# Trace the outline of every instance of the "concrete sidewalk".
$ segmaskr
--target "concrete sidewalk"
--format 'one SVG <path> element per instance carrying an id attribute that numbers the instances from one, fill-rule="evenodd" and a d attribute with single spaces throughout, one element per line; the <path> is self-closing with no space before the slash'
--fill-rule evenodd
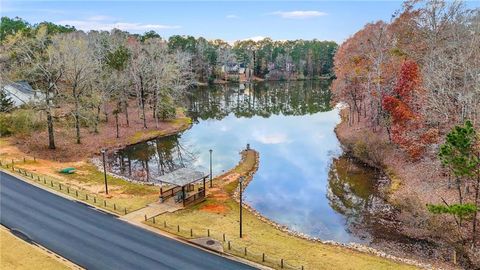
<path id="1" fill-rule="evenodd" d="M 177 204 L 172 201 L 167 201 L 163 203 L 155 202 L 150 204 L 145 207 L 135 211 L 119 217 L 120 219 L 136 223 L 140 223 L 145 221 L 145 216 L 149 218 L 168 212 L 173 212 L 179 210 L 183 208 L 182 204 Z"/>

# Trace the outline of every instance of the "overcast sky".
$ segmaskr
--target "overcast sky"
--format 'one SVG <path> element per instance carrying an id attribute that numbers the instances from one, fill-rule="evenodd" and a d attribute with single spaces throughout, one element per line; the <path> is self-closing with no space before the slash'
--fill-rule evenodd
<path id="1" fill-rule="evenodd" d="M 1 0 L 1 15 L 11 17 L 18 16 L 32 23 L 47 21 L 63 24 L 72 25 L 81 30 L 109 30 L 114 27 L 134 33 L 143 33 L 149 30 L 154 30 L 165 38 L 175 34 L 201 36 L 210 39 L 220 38 L 229 41 L 251 38 L 270 37 L 275 40 L 298 39 L 307 39 L 332 40 L 340 43 L 360 29 L 364 24 L 378 20 L 390 20 L 393 13 L 401 7 L 401 1 L 310 1 L 306 2 L 296 1 L 250 1 L 246 2 L 232 1 L 115 1 L 23 1 Z M 469 6 L 480 6 L 480 1 L 470 1 Z"/>

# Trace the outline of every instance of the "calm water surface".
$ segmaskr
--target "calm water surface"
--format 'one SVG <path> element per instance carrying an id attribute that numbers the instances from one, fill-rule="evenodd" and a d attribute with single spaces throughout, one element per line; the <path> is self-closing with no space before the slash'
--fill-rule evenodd
<path id="1" fill-rule="evenodd" d="M 250 85 L 213 86 L 194 90 L 188 97 L 188 112 L 194 121 L 193 127 L 182 134 L 131 146 L 119 152 L 113 162 L 113 169 L 132 178 L 155 182 L 182 168 L 191 168 L 208 174 L 209 160 L 208 149 L 213 149 L 213 172 L 218 174 L 235 166 L 239 160 L 239 153 L 248 143 L 260 153 L 260 167 L 245 192 L 246 201 L 263 215 L 296 231 L 326 240 L 333 240 L 341 242 L 363 242 L 371 240 L 370 234 L 355 232 L 355 228 L 365 222 L 365 213 L 376 198 L 374 184 L 378 174 L 344 157 L 333 128 L 341 121 L 337 110 L 330 108 L 329 81 L 266 83 Z M 129 159 L 131 166 L 125 166 Z"/>

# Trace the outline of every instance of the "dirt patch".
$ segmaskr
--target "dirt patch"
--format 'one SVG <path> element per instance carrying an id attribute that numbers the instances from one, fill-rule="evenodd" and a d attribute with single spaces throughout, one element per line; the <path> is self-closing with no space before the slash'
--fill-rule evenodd
<path id="1" fill-rule="evenodd" d="M 219 201 L 224 201 L 229 198 L 228 194 L 227 194 L 223 192 L 221 193 L 216 193 L 212 194 L 212 196 L 211 197 Z"/>
<path id="2" fill-rule="evenodd" d="M 48 135 L 46 130 L 39 131 L 34 133 L 29 136 L 20 136 L 12 138 L 11 143 L 20 149 L 23 153 L 34 156 L 56 161 L 80 161 L 95 155 L 99 155 L 100 149 L 104 148 L 113 149 L 119 148 L 131 144 L 161 136 L 177 133 L 190 127 L 191 123 L 190 118 L 184 116 L 183 112 L 179 110 L 177 114 L 177 119 L 169 121 L 161 121 L 157 123 L 152 117 L 147 115 L 147 129 L 143 129 L 143 120 L 137 117 L 138 113 L 137 109 L 132 106 L 130 110 L 129 125 L 126 125 L 125 115 L 119 115 L 119 138 L 116 138 L 116 129 L 115 120 L 111 116 L 108 122 L 104 121 L 99 124 L 98 134 L 87 128 L 81 128 L 81 144 L 76 144 L 75 130 L 62 122 L 55 123 L 55 138 L 56 150 L 48 149 Z"/>
<path id="3" fill-rule="evenodd" d="M 233 181 L 235 181 L 239 178 L 240 174 L 235 172 L 233 172 L 228 174 L 223 177 L 222 176 L 222 180 L 224 180 L 224 182 L 229 183 Z"/>
<path id="4" fill-rule="evenodd" d="M 222 213 L 226 213 L 228 210 L 226 206 L 217 204 L 208 204 L 210 205 L 205 205 L 200 208 L 201 211 L 205 211 L 207 212 L 220 214 Z"/>

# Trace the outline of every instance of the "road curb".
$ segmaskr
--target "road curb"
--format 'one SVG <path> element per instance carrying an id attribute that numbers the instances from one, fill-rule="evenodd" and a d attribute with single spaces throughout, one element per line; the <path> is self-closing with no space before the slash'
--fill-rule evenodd
<path id="1" fill-rule="evenodd" d="M 107 209 L 101 208 L 89 202 L 81 200 L 58 191 L 47 187 L 35 182 L 28 178 L 22 175 L 15 174 L 0 167 L 0 171 L 5 173 L 11 176 L 27 183 L 36 187 L 44 190 L 49 192 L 66 199 L 79 203 L 81 203 L 93 208 L 98 211 L 103 212 L 106 214 L 112 215 L 117 218 L 121 217 L 120 215 L 114 212 Z"/>
<path id="2" fill-rule="evenodd" d="M 17 239 L 29 245 L 38 250 L 42 253 L 50 257 L 51 258 L 60 262 L 66 266 L 71 269 L 83 270 L 86 269 L 82 267 L 54 252 L 39 244 L 34 241 L 28 242 L 30 241 L 26 241 L 12 232 L 12 228 L 6 227 L 5 225 L 1 224 L 0 225 L 0 230 L 3 230 L 10 234 Z"/>
<path id="3" fill-rule="evenodd" d="M 271 270 L 272 268 L 267 267 L 248 260 L 225 253 L 216 252 L 193 243 L 187 240 L 174 235 L 155 228 L 143 223 L 139 222 L 132 221 L 124 219 L 119 215 L 115 213 L 108 211 L 86 202 L 67 195 L 55 190 L 54 190 L 32 181 L 31 180 L 20 175 L 17 175 L 5 170 L 2 168 L 0 171 L 13 177 L 14 178 L 56 195 L 74 202 L 81 203 L 87 205 L 93 209 L 97 211 L 112 215 L 119 220 L 156 234 L 171 239 L 212 254 L 245 264 L 258 269 L 265 270 Z M 59 255 L 45 248 L 45 249 L 59 257 L 64 258 Z"/>

